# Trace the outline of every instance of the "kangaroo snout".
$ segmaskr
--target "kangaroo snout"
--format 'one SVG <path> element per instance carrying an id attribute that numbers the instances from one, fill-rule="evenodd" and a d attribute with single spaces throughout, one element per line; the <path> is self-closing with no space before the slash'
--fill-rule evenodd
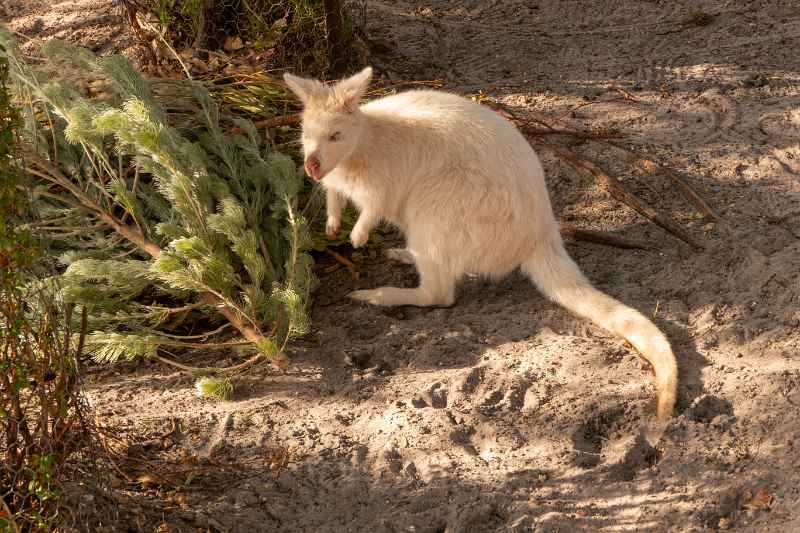
<path id="1" fill-rule="evenodd" d="M 312 154 L 306 158 L 304 165 L 305 171 L 310 177 L 316 181 L 320 181 L 322 177 L 320 172 L 321 164 L 317 156 Z"/>

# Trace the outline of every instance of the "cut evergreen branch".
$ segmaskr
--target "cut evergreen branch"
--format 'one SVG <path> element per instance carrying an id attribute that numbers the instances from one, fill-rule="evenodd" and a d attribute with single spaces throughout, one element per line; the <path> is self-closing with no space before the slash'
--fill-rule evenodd
<path id="1" fill-rule="evenodd" d="M 87 51 L 53 40 L 42 51 L 47 61 L 35 67 L 26 64 L 9 33 L 0 31 L 20 102 L 28 102 L 24 168 L 41 222 L 29 226 L 47 239 L 65 268 L 59 279 L 63 301 L 87 306 L 92 331 L 85 344 L 97 360 L 106 362 L 135 357 L 157 358 L 160 348 L 225 348 L 242 343 L 214 340 L 215 334 L 227 330 L 218 321 L 224 318 L 255 350 L 256 356 L 227 370 L 238 372 L 265 359 L 283 367 L 288 361 L 283 352 L 288 340 L 308 332 L 307 308 L 314 281 L 307 249 L 312 245 L 305 219 L 296 208 L 302 183 L 291 158 L 270 148 L 263 149 L 257 131 L 250 122 L 223 114 L 201 83 L 187 82 L 183 92 L 192 95 L 194 114 L 181 116 L 179 131 L 169 111 L 160 105 L 149 84 L 122 57 L 96 58 Z M 90 98 L 85 81 L 55 77 L 54 72 L 90 72 L 94 86 L 99 79 L 105 89 L 99 97 Z M 206 324 L 212 333 L 197 333 L 197 323 Z M 242 134 L 229 135 L 227 123 L 237 128 Z M 192 371 L 208 370 L 182 365 Z"/>

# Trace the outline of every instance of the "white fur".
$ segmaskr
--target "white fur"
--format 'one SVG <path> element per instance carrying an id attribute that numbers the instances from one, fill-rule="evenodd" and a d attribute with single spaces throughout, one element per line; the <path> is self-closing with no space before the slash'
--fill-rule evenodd
<path id="1" fill-rule="evenodd" d="M 417 265 L 421 280 L 418 288 L 385 287 L 352 292 L 351 297 L 377 305 L 448 306 L 454 304 L 456 282 L 467 272 L 501 278 L 519 266 L 547 297 L 631 342 L 654 367 L 659 398 L 658 417 L 663 421 L 670 417 L 675 403 L 677 372 L 676 361 L 666 338 L 645 316 L 593 288 L 566 253 L 551 206 L 540 161 L 520 131 L 492 110 L 456 95 L 428 90 L 412 91 L 377 99 L 359 107 L 358 102 L 369 82 L 372 69 L 368 69 L 329 88 L 319 82 L 286 75 L 286 82 L 304 103 L 303 144 L 307 160 L 315 157 L 320 163 L 319 177 L 328 194 L 328 233 L 338 231 L 346 198 L 352 201 L 361 213 L 350 237 L 355 248 L 365 244 L 370 231 L 383 219 L 399 227 L 407 238 L 407 250 L 388 250 L 388 257 Z"/>

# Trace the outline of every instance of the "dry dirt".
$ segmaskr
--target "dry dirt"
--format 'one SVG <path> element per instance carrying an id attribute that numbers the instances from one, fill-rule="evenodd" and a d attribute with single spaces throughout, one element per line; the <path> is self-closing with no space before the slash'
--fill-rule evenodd
<path id="1" fill-rule="evenodd" d="M 622 343 L 545 300 L 518 274 L 500 283 L 466 280 L 454 308 L 382 310 L 352 303 L 344 297 L 351 289 L 389 283 L 413 285 L 413 269 L 385 261 L 376 250 L 364 256 L 363 281 L 356 282 L 343 270 L 324 278 L 316 298 L 313 333 L 293 349 L 291 370 L 250 377 L 230 403 L 197 398 L 191 380 L 145 363 L 97 376 L 89 391 L 101 417 L 138 441 L 156 479 L 118 487 L 124 509 L 114 529 L 147 530 L 193 531 L 198 527 L 246 532 L 703 531 L 800 531 L 800 98 L 800 9 L 794 1 L 644 0 L 622 2 L 506 0 L 495 1 L 366 1 L 366 28 L 376 63 L 389 78 L 444 78 L 449 89 L 485 92 L 523 114 L 532 113 L 559 125 L 616 127 L 643 150 L 681 172 L 723 216 L 722 224 L 706 225 L 663 178 L 630 173 L 611 148 L 578 149 L 614 169 L 635 192 L 676 216 L 707 248 L 697 252 L 649 224 L 545 152 L 542 156 L 557 211 L 565 221 L 651 242 L 652 250 L 630 251 L 583 243 L 569 244 L 570 252 L 598 287 L 653 317 L 672 340 L 681 370 L 678 413 L 655 448 L 635 436 L 654 408 L 650 370 Z M 120 46 L 109 38 L 108 2 L 5 2 L 6 18 L 15 29 L 44 36 L 62 35 L 107 50 Z M 173 472 L 193 463 L 196 477 L 176 494 Z"/>

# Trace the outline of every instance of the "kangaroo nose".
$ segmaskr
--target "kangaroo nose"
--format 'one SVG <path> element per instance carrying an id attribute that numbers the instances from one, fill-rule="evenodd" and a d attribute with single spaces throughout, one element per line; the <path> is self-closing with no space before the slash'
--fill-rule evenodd
<path id="1" fill-rule="evenodd" d="M 311 155 L 305 160 L 304 167 L 307 174 L 315 180 L 318 181 L 320 180 L 320 169 L 321 165 L 319 159 L 315 155 Z"/>

